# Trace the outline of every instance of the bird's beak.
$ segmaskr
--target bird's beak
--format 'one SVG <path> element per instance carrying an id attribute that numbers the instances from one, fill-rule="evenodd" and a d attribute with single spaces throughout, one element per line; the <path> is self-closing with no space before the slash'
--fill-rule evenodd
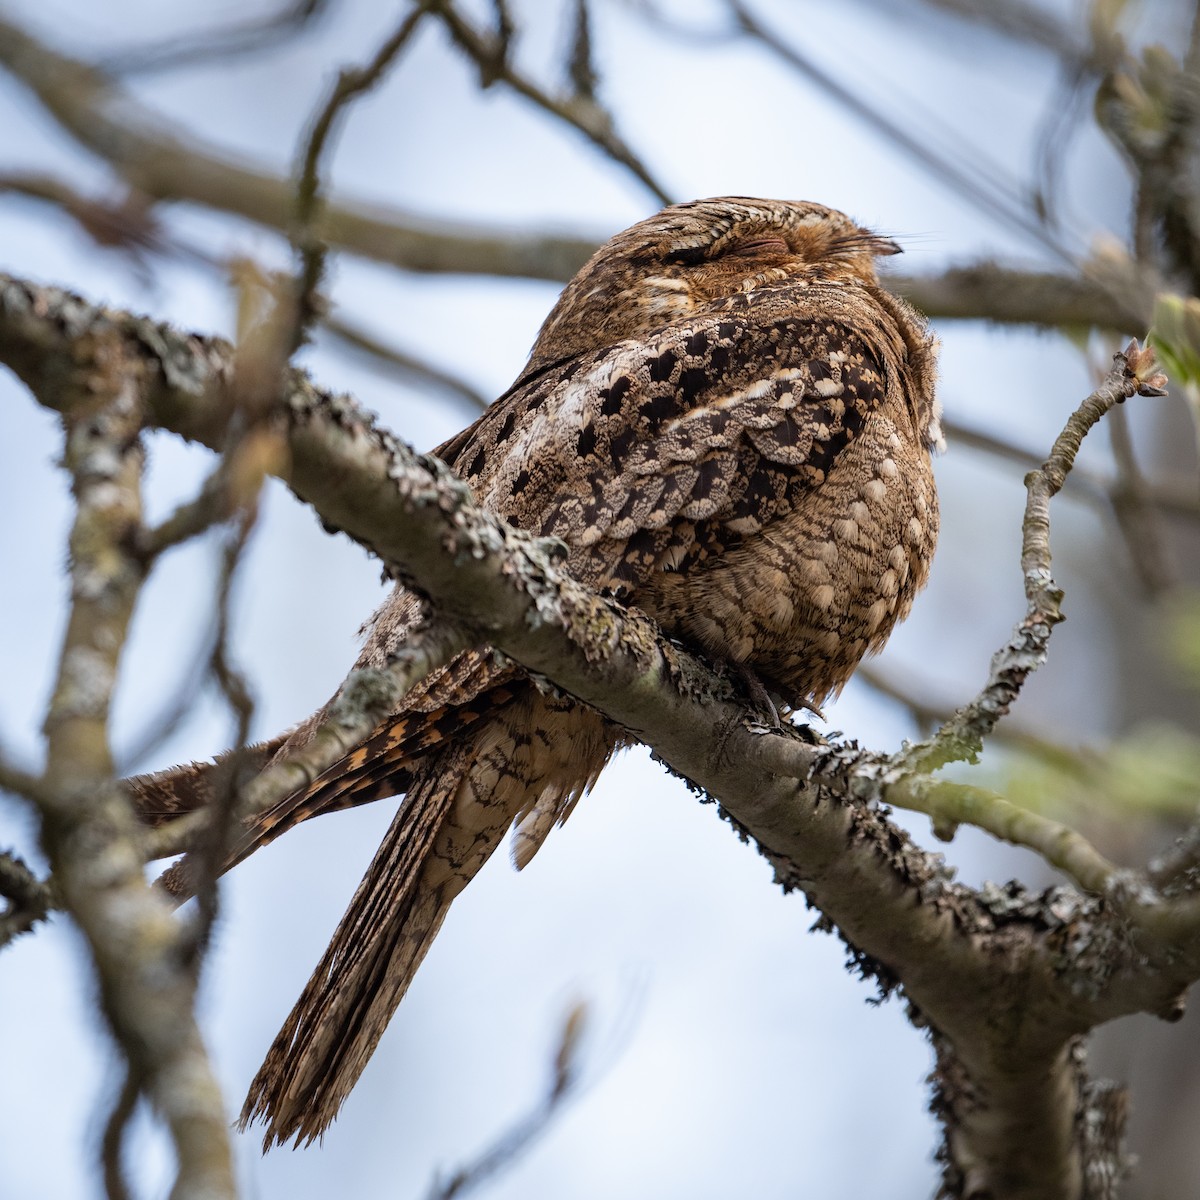
<path id="1" fill-rule="evenodd" d="M 868 244 L 873 253 L 879 256 L 891 256 L 903 253 L 903 248 L 897 241 L 879 236 L 872 236 Z"/>

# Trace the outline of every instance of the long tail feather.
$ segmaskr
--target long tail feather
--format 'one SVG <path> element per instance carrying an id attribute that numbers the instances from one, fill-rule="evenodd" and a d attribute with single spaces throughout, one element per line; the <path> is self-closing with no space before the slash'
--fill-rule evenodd
<path id="1" fill-rule="evenodd" d="M 408 792 L 415 760 L 423 761 L 429 751 L 506 707 L 521 690 L 513 682 L 502 682 L 459 703 L 400 713 L 375 731 L 348 754 L 312 781 L 251 821 L 235 838 L 221 869 L 227 871 L 299 823 L 315 817 Z M 197 864 L 190 853 L 165 871 L 158 882 L 171 895 L 182 901 L 195 893 Z M 194 764 L 186 769 L 192 790 L 189 800 L 192 808 L 202 807 L 213 795 L 213 773 L 222 761 L 216 763 Z M 286 753 L 292 736 L 287 734 L 253 749 L 267 752 L 254 758 L 250 769 L 264 769 L 273 753 Z M 126 782 L 140 787 L 149 798 L 159 783 L 159 775 L 138 777 Z M 476 685 L 491 681 L 498 673 L 476 671 Z M 161 775 L 184 774 L 184 767 Z M 507 680 L 512 669 L 505 669 L 501 677 Z"/>
<path id="2" fill-rule="evenodd" d="M 472 697 L 468 702 L 431 711 L 403 713 L 375 731 L 344 758 L 317 777 L 308 787 L 293 794 L 257 818 L 239 837 L 230 850 L 224 869 L 228 870 L 299 823 L 311 818 L 408 792 L 415 760 L 425 761 L 429 750 L 504 708 L 519 691 L 509 684 Z"/>
<path id="3" fill-rule="evenodd" d="M 475 748 L 473 738 L 429 756 L 335 932 L 326 951 L 253 1080 L 240 1119 L 241 1128 L 257 1118 L 267 1121 L 264 1149 L 293 1140 L 306 1144 L 321 1136 L 352 1089 L 440 927 L 454 897 L 500 841 L 512 814 L 493 810 L 490 828 L 472 830 L 471 863 L 455 861 L 458 839 L 446 826 L 460 789 L 467 785 Z"/>
<path id="4" fill-rule="evenodd" d="M 538 807 L 561 817 L 598 773 L 619 740 L 618 733 L 599 716 L 564 697 L 543 696 L 528 684 L 514 699 L 454 737 L 427 750 L 409 766 L 410 790 L 326 951 L 254 1079 L 241 1115 L 242 1126 L 261 1117 L 268 1125 L 263 1145 L 310 1142 L 322 1135 L 355 1084 L 456 897 L 484 864 L 517 816 Z"/>
<path id="5" fill-rule="evenodd" d="M 226 752 L 212 761 L 187 763 L 156 772 L 131 776 L 122 781 L 138 816 L 144 824 L 156 827 L 184 814 L 207 807 L 214 799 L 219 788 L 227 784 L 226 772 L 231 754 Z M 290 737 L 291 733 L 282 733 L 265 742 L 244 748 L 238 755 L 238 771 L 247 778 L 263 769 Z"/>

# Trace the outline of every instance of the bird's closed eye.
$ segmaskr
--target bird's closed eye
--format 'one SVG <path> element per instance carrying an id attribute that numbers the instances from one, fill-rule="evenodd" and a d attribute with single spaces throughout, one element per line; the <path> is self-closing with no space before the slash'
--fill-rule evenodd
<path id="1" fill-rule="evenodd" d="M 673 265 L 692 266 L 705 261 L 706 256 L 704 246 L 693 246 L 676 250 L 666 255 L 664 261 Z"/>
<path id="2" fill-rule="evenodd" d="M 787 252 L 788 244 L 782 238 L 760 237 L 732 243 L 713 254 L 711 248 L 699 247 L 688 247 L 677 250 L 666 256 L 666 261 L 673 264 L 685 266 L 692 266 L 715 259 L 733 256 L 751 258 L 766 254 Z"/>
<path id="3" fill-rule="evenodd" d="M 783 252 L 788 251 L 788 244 L 781 238 L 758 238 L 735 244 L 725 251 L 726 255 L 752 257 L 766 253 Z"/>

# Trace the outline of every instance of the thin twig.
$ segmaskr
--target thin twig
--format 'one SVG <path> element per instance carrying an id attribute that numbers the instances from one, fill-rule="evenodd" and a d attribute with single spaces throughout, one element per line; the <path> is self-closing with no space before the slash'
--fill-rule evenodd
<path id="1" fill-rule="evenodd" d="M 368 356 L 381 367 L 425 387 L 447 392 L 459 399 L 476 415 L 486 409 L 490 402 L 487 396 L 461 377 L 381 340 L 345 318 L 329 315 L 322 319 L 322 328 L 337 341 Z"/>
<path id="2" fill-rule="evenodd" d="M 502 82 L 543 110 L 581 132 L 611 159 L 626 168 L 647 187 L 663 205 L 671 202 L 669 194 L 617 133 L 611 114 L 588 95 L 578 93 L 568 98 L 554 97 L 513 67 L 509 58 L 507 41 L 495 34 L 480 30 L 461 14 L 450 0 L 422 0 L 422 9 L 440 18 L 456 44 L 478 67 L 484 87 L 495 81 Z"/>
<path id="3" fill-rule="evenodd" d="M 148 564 L 169 549 L 206 532 L 215 525 L 225 522 L 241 509 L 243 515 L 254 500 L 245 487 L 245 480 L 235 480 L 238 453 L 225 453 L 203 484 L 196 497 L 181 504 L 158 526 L 140 531 L 136 547 L 137 553 Z M 148 757 L 174 732 L 193 709 L 208 675 L 212 673 L 221 635 L 221 605 L 227 601 L 227 573 L 223 568 L 218 584 L 212 626 L 193 662 L 184 673 L 174 698 L 158 705 L 158 713 L 152 725 L 141 733 L 121 758 L 120 772 L 127 774 Z"/>
<path id="4" fill-rule="evenodd" d="M 581 1003 L 572 1006 L 564 1019 L 552 1064 L 552 1076 L 546 1094 L 528 1114 L 516 1122 L 474 1161 L 458 1169 L 444 1182 L 435 1181 L 426 1200 L 454 1200 L 488 1182 L 504 1169 L 512 1166 L 548 1128 L 565 1104 L 575 1094 L 581 1077 L 578 1068 L 578 1053 L 586 1019 L 586 1007 Z"/>
<path id="5" fill-rule="evenodd" d="M 993 0 L 921 0 L 924 6 L 935 9 L 974 25 L 981 25 L 1024 46 L 1037 47 L 1051 52 L 1064 66 L 1077 68 L 1092 63 L 1092 52 L 1075 27 L 1044 6 L 1024 0 L 1003 0 L 1002 4 Z M 896 0 L 869 0 L 879 8 L 893 8 Z"/>
<path id="6" fill-rule="evenodd" d="M 922 693 L 909 682 L 902 683 L 871 664 L 863 664 L 855 672 L 854 679 L 907 710 L 923 735 L 927 736 L 953 715 L 953 705 L 939 702 Z M 1085 759 L 1079 752 L 1028 729 L 1018 727 L 1010 720 L 998 725 L 991 734 L 994 741 L 1059 768 L 1067 764 L 1083 767 Z"/>
<path id="7" fill-rule="evenodd" d="M 936 178 L 985 213 L 1013 227 L 1068 262 L 1074 257 L 1037 218 L 1028 212 L 1002 172 L 990 170 L 979 160 L 977 147 L 955 147 L 947 155 L 933 149 L 925 123 L 918 126 L 922 132 L 914 134 L 912 125 L 900 122 L 884 110 L 871 104 L 833 72 L 825 69 L 812 58 L 765 25 L 742 0 L 726 0 L 740 30 L 818 86 L 825 95 L 880 134 Z M 975 159 L 973 168 L 962 165 Z"/>
<path id="8" fill-rule="evenodd" d="M 1181 476 L 1151 481 L 1139 476 L 1138 495 L 1140 503 L 1164 515 L 1190 521 L 1200 520 L 1200 488 L 1195 480 Z M 949 442 L 985 453 L 1028 470 L 1040 469 L 1043 459 L 1031 450 L 994 434 L 942 417 L 942 428 Z M 1107 513 L 1114 512 L 1121 502 L 1124 486 L 1120 479 L 1106 477 L 1076 465 L 1064 486 L 1064 496 L 1075 495 Z M 1116 418 L 1122 413 L 1118 407 L 1111 415 Z"/>
<path id="9" fill-rule="evenodd" d="M 126 1134 L 142 1091 L 140 1078 L 130 1065 L 105 1126 L 101 1146 L 101 1163 L 107 1200 L 129 1200 L 130 1192 L 125 1179 L 121 1160 Z"/>
<path id="10" fill-rule="evenodd" d="M 198 961 L 205 951 L 218 913 L 219 895 L 217 884 L 229 847 L 237 831 L 238 770 L 249 736 L 254 710 L 254 702 L 245 677 L 231 662 L 229 644 L 232 588 L 237 568 L 257 518 L 257 504 L 246 507 L 224 551 L 217 605 L 217 629 L 211 657 L 212 674 L 235 719 L 234 739 L 230 753 L 222 768 L 225 776 L 206 810 L 209 820 L 195 857 L 196 866 L 194 894 L 198 901 L 198 918 L 194 926 L 194 952 Z"/>
<path id="11" fill-rule="evenodd" d="M 280 45 L 287 39 L 305 31 L 328 8 L 328 0 L 296 0 L 276 13 L 205 33 L 192 32 L 182 37 L 175 36 L 158 43 L 135 47 L 104 56 L 98 64 L 102 69 L 115 75 L 141 75 L 199 65 L 214 59 L 226 62 L 233 57 Z"/>
<path id="12" fill-rule="evenodd" d="M 409 41 L 426 13 L 419 7 L 409 14 L 381 46 L 365 67 L 343 69 L 310 127 L 299 162 L 295 212 L 296 224 L 291 240 L 301 260 L 296 283 L 295 319 L 287 358 L 301 345 L 320 310 L 318 292 L 324 275 L 328 244 L 318 233 L 318 224 L 324 202 L 320 174 L 322 163 L 335 128 L 344 117 L 349 105 L 375 87 Z"/>
<path id="13" fill-rule="evenodd" d="M 1029 675 L 1043 663 L 1052 628 L 1062 620 L 1061 593 L 1051 574 L 1049 502 L 1063 486 L 1085 436 L 1113 407 L 1136 394 L 1161 396 L 1166 377 L 1153 373 L 1153 355 L 1132 341 L 1126 351 L 1114 356 L 1113 366 L 1102 383 L 1069 418 L 1042 467 L 1026 476 L 1027 500 L 1023 525 L 1022 569 L 1028 610 L 1007 644 L 993 656 L 987 683 L 975 699 L 955 713 L 930 740 L 910 746 L 901 756 L 909 769 L 918 773 L 930 772 L 952 761 L 975 761 L 985 739 L 1011 707 Z"/>
<path id="14" fill-rule="evenodd" d="M 1039 131 L 1036 138 L 1034 200 L 1036 209 L 1051 226 L 1057 225 L 1056 211 L 1061 177 L 1068 158 L 1067 150 L 1086 110 L 1086 102 L 1090 97 L 1091 67 L 1077 63 L 1069 66 L 1064 65 L 1055 94 L 1050 95 L 1043 109 Z"/>
<path id="15" fill-rule="evenodd" d="M 165 552 L 203 534 L 213 527 L 228 520 L 237 509 L 237 501 L 229 485 L 229 462 L 224 456 L 203 482 L 199 491 L 193 499 L 181 503 L 157 526 L 142 529 L 138 536 L 137 552 L 148 564 Z"/>
<path id="16" fill-rule="evenodd" d="M 170 242 L 154 216 L 151 198 L 135 190 L 130 190 L 117 200 L 89 197 L 53 175 L 41 172 L 12 172 L 0 174 L 0 194 L 12 194 L 51 205 L 68 214 L 97 245 L 122 250 L 140 264 L 147 253 L 168 253 Z"/>
<path id="17" fill-rule="evenodd" d="M 434 619 L 413 632 L 386 668 L 353 671 L 324 710 L 310 739 L 253 778 L 237 793 L 236 816 L 241 820 L 265 811 L 307 785 L 371 733 L 384 718 L 395 712 L 401 698 L 419 681 L 472 645 L 472 638 L 457 623 Z M 178 818 L 146 833 L 142 847 L 147 862 L 192 849 L 211 821 L 207 809 Z"/>
<path id="18" fill-rule="evenodd" d="M 593 60 L 589 11 L 586 0 L 575 0 L 574 25 L 568 69 L 569 78 L 573 86 L 576 97 L 595 103 L 598 77 Z"/>
<path id="19" fill-rule="evenodd" d="M 926 775 L 905 774 L 886 787 L 883 794 L 888 804 L 929 815 L 938 836 L 947 836 L 960 824 L 970 824 L 1012 844 L 1034 850 L 1089 892 L 1102 894 L 1120 869 L 1095 849 L 1083 835 L 1067 826 L 1012 803 L 999 793 L 955 781 L 934 779 Z"/>

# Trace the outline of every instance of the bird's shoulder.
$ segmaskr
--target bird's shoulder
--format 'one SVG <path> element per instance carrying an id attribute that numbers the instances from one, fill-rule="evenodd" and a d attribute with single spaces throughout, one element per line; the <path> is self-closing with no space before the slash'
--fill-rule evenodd
<path id="1" fill-rule="evenodd" d="M 756 532 L 788 511 L 806 490 L 820 486 L 837 459 L 886 395 L 885 360 L 857 298 L 840 289 L 777 287 L 725 298 L 691 317 L 553 366 L 518 384 L 470 428 L 442 448 L 483 504 L 530 531 L 563 538 L 571 548 L 572 569 L 593 584 L 628 593 L 658 569 L 679 568 L 693 557 Z"/>
<path id="2" fill-rule="evenodd" d="M 878 400 L 885 368 L 867 295 L 850 288 L 784 284 L 722 298 L 686 319 L 672 321 L 638 338 L 625 340 L 544 367 L 531 377 L 522 377 L 474 423 L 434 451 L 470 483 L 483 502 L 507 515 L 512 511 L 503 492 L 519 495 L 539 468 L 568 464 L 573 472 L 608 474 L 626 464 L 645 466 L 656 443 L 672 456 L 685 451 L 686 434 L 707 425 L 718 440 L 722 429 L 768 428 L 781 403 L 783 412 L 805 405 L 815 422 L 826 418 L 820 402 L 839 396 L 863 415 Z"/>

